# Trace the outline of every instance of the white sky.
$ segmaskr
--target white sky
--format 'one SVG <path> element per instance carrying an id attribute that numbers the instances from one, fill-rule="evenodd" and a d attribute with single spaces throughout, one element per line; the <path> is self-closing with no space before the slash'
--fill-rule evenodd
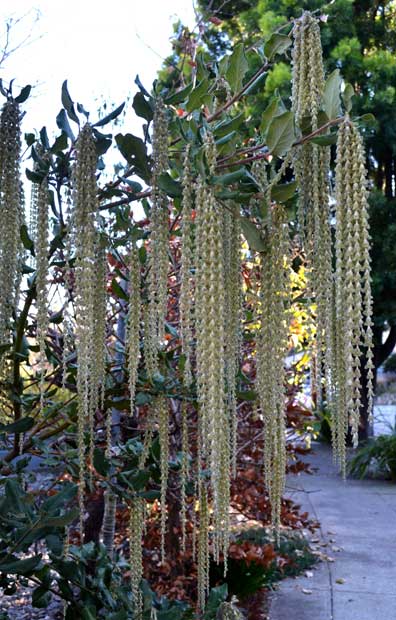
<path id="1" fill-rule="evenodd" d="M 137 72 L 145 86 L 149 90 L 163 59 L 171 52 L 172 23 L 179 17 L 184 24 L 192 27 L 194 23 L 192 0 L 60 0 L 0 0 L 0 36 L 3 43 L 5 19 L 11 16 L 16 18 L 29 14 L 15 30 L 12 45 L 22 40 L 32 25 L 35 9 L 40 10 L 40 19 L 33 27 L 31 44 L 15 52 L 0 70 L 0 75 L 6 82 L 15 77 L 15 83 L 22 86 L 29 83 L 36 86 L 34 92 L 24 106 L 27 113 L 24 124 L 24 130 L 39 129 L 46 124 L 50 135 L 56 130 L 55 118 L 61 107 L 60 93 L 63 80 L 67 78 L 70 93 L 74 101 L 80 101 L 91 113 L 90 120 L 97 120 L 97 108 L 104 100 L 117 106 L 129 95 L 137 91 L 134 81 Z M 138 133 L 142 121 L 134 119 L 134 113 L 130 105 L 123 129 Z"/>

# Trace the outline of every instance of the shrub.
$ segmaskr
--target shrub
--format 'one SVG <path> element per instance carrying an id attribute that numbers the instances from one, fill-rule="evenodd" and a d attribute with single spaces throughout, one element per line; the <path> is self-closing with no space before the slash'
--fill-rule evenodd
<path id="1" fill-rule="evenodd" d="M 386 477 L 396 481 L 396 434 L 390 435 L 381 435 L 376 438 L 371 440 L 359 449 L 354 457 L 350 461 L 348 465 L 348 472 L 353 476 L 360 478 L 366 477 L 372 473 Z"/>

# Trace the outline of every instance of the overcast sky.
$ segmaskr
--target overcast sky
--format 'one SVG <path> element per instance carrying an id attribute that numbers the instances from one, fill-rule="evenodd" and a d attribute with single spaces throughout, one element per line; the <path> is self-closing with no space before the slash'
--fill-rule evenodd
<path id="1" fill-rule="evenodd" d="M 136 92 L 134 80 L 137 73 L 149 90 L 163 58 L 171 52 L 172 23 L 178 18 L 191 27 L 195 22 L 192 0 L 75 0 L 1 0 L 0 5 L 1 42 L 4 42 L 4 21 L 11 16 L 16 19 L 26 15 L 11 31 L 11 45 L 22 41 L 32 27 L 30 43 L 11 55 L 7 62 L 0 70 L 0 76 L 6 81 L 14 77 L 17 84 L 22 86 L 28 83 L 36 85 L 31 100 L 24 105 L 27 113 L 23 129 L 40 129 L 45 123 L 49 130 L 55 130 L 55 118 L 61 106 L 60 91 L 63 80 L 67 78 L 72 98 L 82 103 L 96 120 L 96 111 L 103 100 L 119 105 L 129 94 Z M 130 112 L 130 131 L 136 131 L 141 121 L 134 121 Z M 39 11 L 39 20 L 34 24 L 35 10 Z"/>

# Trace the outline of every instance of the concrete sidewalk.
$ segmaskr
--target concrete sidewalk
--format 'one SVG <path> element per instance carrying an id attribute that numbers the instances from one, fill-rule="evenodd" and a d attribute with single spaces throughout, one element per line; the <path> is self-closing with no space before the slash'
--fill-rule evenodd
<path id="1" fill-rule="evenodd" d="M 281 582 L 279 590 L 272 595 L 270 606 L 270 620 L 396 620 L 396 487 L 395 483 L 367 480 L 342 480 L 333 464 L 330 448 L 319 444 L 313 444 L 314 454 L 306 458 L 317 471 L 314 475 L 293 476 L 289 478 L 286 494 L 321 523 L 317 546 L 328 557 L 312 571 L 312 577 L 301 577 Z"/>

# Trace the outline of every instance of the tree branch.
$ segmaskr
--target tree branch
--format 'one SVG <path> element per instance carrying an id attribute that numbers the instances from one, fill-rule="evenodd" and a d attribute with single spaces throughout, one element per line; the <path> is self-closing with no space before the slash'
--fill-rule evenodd
<path id="1" fill-rule="evenodd" d="M 390 327 L 389 333 L 385 342 L 375 347 L 375 364 L 377 368 L 382 365 L 385 361 L 391 354 L 396 345 L 396 323 Z"/>
<path id="2" fill-rule="evenodd" d="M 271 65 L 269 63 L 265 63 L 252 77 L 242 88 L 239 92 L 234 95 L 233 97 L 214 113 L 206 118 L 207 122 L 211 122 L 218 118 L 222 113 L 228 109 L 235 103 L 241 99 L 241 98 L 254 82 L 264 73 L 269 69 Z"/>

